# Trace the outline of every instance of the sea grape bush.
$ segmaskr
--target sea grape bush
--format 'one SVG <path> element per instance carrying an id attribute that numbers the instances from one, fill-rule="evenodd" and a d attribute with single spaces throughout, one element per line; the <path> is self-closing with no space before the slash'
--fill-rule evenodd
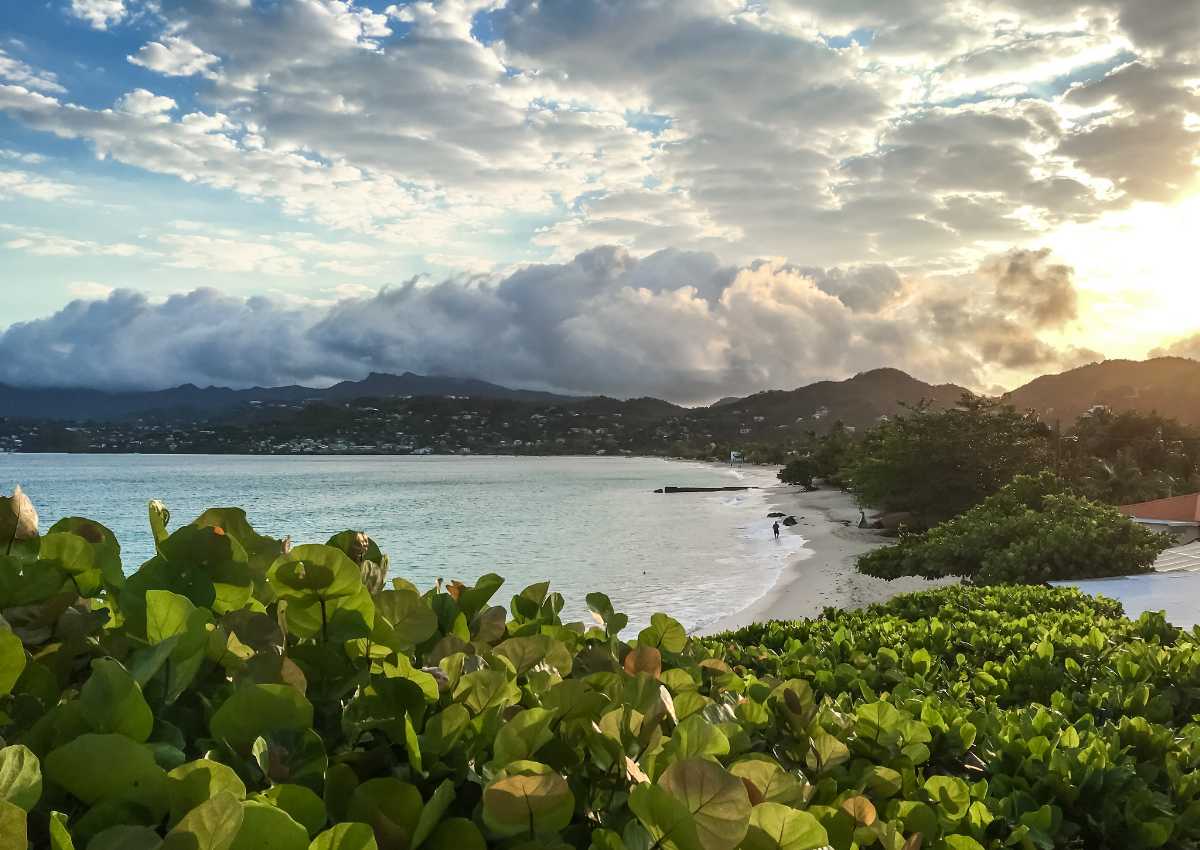
<path id="1" fill-rule="evenodd" d="M 387 560 L 366 534 L 344 531 L 323 545 L 297 545 L 258 534 L 238 509 L 214 509 L 174 529 L 164 506 L 150 505 L 156 555 L 126 577 L 118 543 L 106 527 L 84 518 L 64 518 L 41 534 L 32 507 L 19 495 L 0 505 L 0 846 L 88 850 L 475 850 L 486 847 L 600 850 L 799 850 L 865 848 L 928 850 L 1193 847 L 1200 838 L 1200 634 L 1184 634 L 1155 615 L 1130 622 L 1114 603 L 1049 588 L 952 588 L 911 595 L 859 612 L 829 611 L 817 621 L 763 624 L 713 638 L 694 638 L 664 613 L 627 641 L 627 620 L 602 593 L 587 596 L 594 624 L 562 623 L 563 598 L 543 583 L 523 589 L 504 607 L 492 603 L 503 582 L 495 575 L 421 592 L 399 577 L 386 582 Z"/>
<path id="2" fill-rule="evenodd" d="M 1019 476 L 975 507 L 922 533 L 904 535 L 896 544 L 868 552 L 859 558 L 856 568 L 865 574 L 890 580 L 907 574 L 933 578 L 956 576 L 976 584 L 1021 583 L 1039 584 L 1050 580 L 1095 578 L 1149 571 L 1158 555 L 1170 545 L 1170 539 L 1137 525 L 1114 508 L 1071 493 L 1051 472 L 1033 476 Z"/>

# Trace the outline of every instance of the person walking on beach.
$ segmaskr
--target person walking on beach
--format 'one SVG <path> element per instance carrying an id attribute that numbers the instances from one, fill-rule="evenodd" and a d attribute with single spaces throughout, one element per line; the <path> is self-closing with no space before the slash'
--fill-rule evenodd
<path id="1" fill-rule="evenodd" d="M 773 531 L 775 540 L 778 541 L 780 537 L 780 526 L 778 521 L 773 522 Z"/>

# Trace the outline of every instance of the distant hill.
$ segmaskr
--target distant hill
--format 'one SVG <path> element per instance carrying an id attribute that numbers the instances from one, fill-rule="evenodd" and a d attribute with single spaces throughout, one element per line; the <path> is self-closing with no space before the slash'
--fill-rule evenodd
<path id="1" fill-rule="evenodd" d="M 764 428 L 796 427 L 805 430 L 825 430 L 836 421 L 860 429 L 874 424 L 883 416 L 893 416 L 901 411 L 904 405 L 915 405 L 926 399 L 939 408 L 953 407 L 967 390 L 952 384 L 932 385 L 919 380 L 898 369 L 883 368 L 864 372 L 844 381 L 823 381 L 788 391 L 765 391 L 740 399 L 722 399 L 720 404 L 692 412 L 694 417 L 710 422 L 736 422 L 756 433 Z"/>
<path id="2" fill-rule="evenodd" d="M 1144 413 L 1157 413 L 1185 424 L 1200 425 L 1200 362 L 1186 358 L 1164 357 L 1144 361 L 1110 360 L 1081 367 L 1059 374 L 1040 377 L 1004 395 L 1003 400 L 1019 409 L 1036 411 L 1045 419 L 1070 423 L 1096 405 L 1104 405 L 1116 412 L 1134 411 Z"/>
<path id="3" fill-rule="evenodd" d="M 190 384 L 159 391 L 131 392 L 108 392 L 89 389 L 21 388 L 0 384 L 0 415 L 16 418 L 85 421 L 119 421 L 145 416 L 183 421 L 218 418 L 253 404 L 298 404 L 309 401 L 341 402 L 361 398 L 458 395 L 479 398 L 542 402 L 574 402 L 578 397 L 528 390 L 514 389 L 478 380 L 440 376 L 425 376 L 407 372 L 402 375 L 372 373 L 360 381 L 345 381 L 323 389 L 291 386 L 237 390 L 218 387 L 201 388 Z"/>

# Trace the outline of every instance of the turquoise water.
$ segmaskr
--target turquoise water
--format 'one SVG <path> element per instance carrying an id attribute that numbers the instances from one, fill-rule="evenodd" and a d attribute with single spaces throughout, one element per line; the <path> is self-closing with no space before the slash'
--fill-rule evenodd
<path id="1" fill-rule="evenodd" d="M 635 626 L 647 622 L 652 611 L 666 610 L 692 629 L 747 605 L 767 591 L 802 540 L 789 534 L 777 545 L 771 536 L 766 495 L 759 491 L 713 494 L 653 494 L 661 486 L 769 485 L 775 483 L 773 470 L 739 469 L 642 458 L 385 457 L 278 457 L 0 454 L 0 490 L 21 484 L 37 506 L 44 529 L 64 515 L 88 516 L 112 528 L 121 543 L 127 573 L 152 555 L 145 502 L 160 498 L 172 512 L 172 527 L 192 520 L 207 506 L 241 506 L 259 531 L 300 542 L 322 542 L 345 527 L 366 530 L 390 557 L 391 572 L 426 588 L 439 577 L 470 582 L 481 573 L 496 572 L 508 579 L 494 601 L 501 605 L 528 583 L 549 579 L 567 599 L 566 613 L 585 619 L 584 594 L 595 589 L 607 593 Z"/>

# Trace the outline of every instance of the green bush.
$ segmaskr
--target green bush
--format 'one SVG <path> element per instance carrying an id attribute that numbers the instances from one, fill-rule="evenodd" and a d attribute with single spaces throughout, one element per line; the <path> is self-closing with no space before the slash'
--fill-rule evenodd
<path id="1" fill-rule="evenodd" d="M 628 622 L 601 593 L 587 596 L 594 624 L 564 624 L 562 597 L 538 583 L 513 596 L 507 609 L 491 603 L 503 580 L 494 575 L 422 593 L 400 578 L 381 584 L 387 561 L 367 535 L 344 531 L 324 545 L 295 546 L 256 533 L 240 510 L 217 509 L 173 530 L 165 507 L 152 503 L 150 517 L 157 554 L 126 578 L 118 544 L 106 527 L 80 517 L 61 520 L 41 536 L 24 500 L 4 500 L 0 512 L 0 847 L 93 850 L 433 850 L 495 847 L 605 850 L 914 849 L 1193 847 L 1200 838 L 1200 636 L 1181 634 L 1158 617 L 1123 620 L 1118 606 L 1073 592 L 1035 588 L 951 589 L 909 596 L 860 612 L 830 612 L 816 621 L 765 624 L 707 639 L 689 638 L 676 620 L 659 613 L 631 640 L 620 637 Z"/>
<path id="2" fill-rule="evenodd" d="M 960 577 L 977 584 L 1012 583 L 1042 583 L 1050 580 L 1091 578 L 1133 574 L 1150 570 L 1156 557 L 1171 544 L 1167 538 L 1137 525 L 1112 507 L 1066 492 L 1062 483 L 1049 472 L 1038 476 L 1021 476 L 972 509 L 925 532 L 903 536 L 897 544 L 868 552 L 856 562 L 859 572 L 888 580 L 912 574 L 929 578 Z"/>

